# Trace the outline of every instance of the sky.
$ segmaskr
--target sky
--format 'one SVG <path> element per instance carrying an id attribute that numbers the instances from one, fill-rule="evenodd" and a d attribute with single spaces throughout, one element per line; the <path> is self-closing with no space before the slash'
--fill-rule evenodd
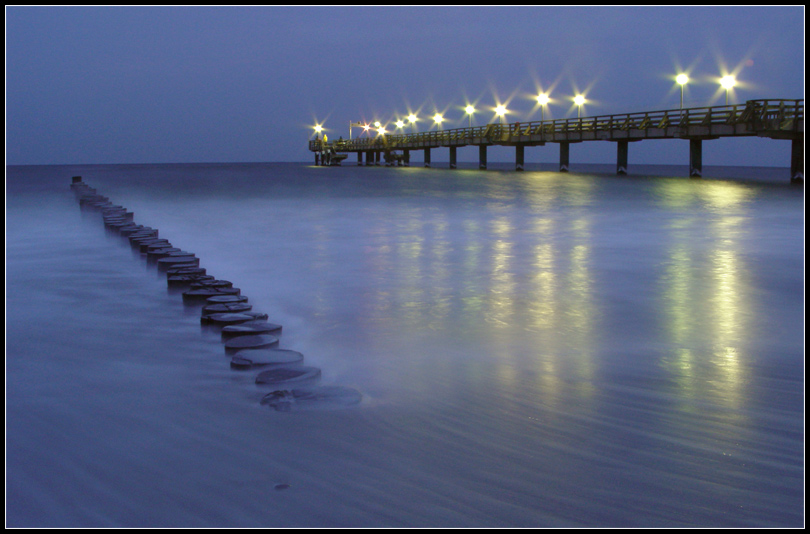
<path id="1" fill-rule="evenodd" d="M 6 165 L 231 162 L 313 162 L 306 143 L 321 123 L 330 139 L 360 135 L 363 130 L 348 128 L 351 122 L 379 120 L 388 123 L 416 111 L 419 131 L 435 128 L 428 117 L 443 112 L 445 129 L 469 125 L 463 106 L 475 104 L 474 126 L 498 121 L 491 109 L 500 102 L 508 106 L 507 122 L 540 120 L 535 98 L 539 92 L 550 92 L 545 118 L 576 117 L 573 95 L 582 92 L 586 98 L 582 116 L 679 108 L 681 93 L 673 77 L 685 71 L 691 80 L 684 90 L 684 106 L 724 105 L 726 95 L 717 82 L 721 75 L 733 73 L 739 83 L 729 94 L 730 104 L 753 99 L 804 99 L 804 6 L 762 7 L 324 7 L 70 7 L 6 6 Z M 749 138 L 703 142 L 703 165 L 790 166 L 790 141 Z M 688 142 L 679 140 L 634 142 L 630 147 L 630 164 L 688 164 Z M 607 141 L 571 145 L 571 163 L 614 163 L 616 145 Z M 526 148 L 526 162 L 556 162 L 559 155 L 556 145 Z M 514 148 L 491 148 L 488 161 L 513 161 Z M 458 149 L 458 161 L 478 161 L 476 146 Z M 432 161 L 448 161 L 447 149 L 433 149 Z"/>

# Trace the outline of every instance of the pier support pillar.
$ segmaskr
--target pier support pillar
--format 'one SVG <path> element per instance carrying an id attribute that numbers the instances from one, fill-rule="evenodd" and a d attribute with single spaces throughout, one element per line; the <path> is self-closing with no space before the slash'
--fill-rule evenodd
<path id="1" fill-rule="evenodd" d="M 410 157 L 409 150 L 405 149 L 407 150 L 403 150 L 403 165 L 407 167 L 409 166 L 410 161 Z"/>
<path id="2" fill-rule="evenodd" d="M 431 148 L 425 148 L 424 151 L 424 167 L 430 167 L 431 159 L 430 152 Z"/>
<path id="3" fill-rule="evenodd" d="M 690 169 L 689 173 L 690 177 L 702 177 L 702 139 L 690 139 L 689 156 L 689 161 Z"/>
<path id="4" fill-rule="evenodd" d="M 375 157 L 375 166 L 380 166 L 380 163 L 381 155 L 380 151 L 376 151 L 375 153 L 374 151 Z"/>
<path id="5" fill-rule="evenodd" d="M 524 145 L 516 145 L 516 171 L 524 171 Z"/>
<path id="6" fill-rule="evenodd" d="M 367 151 L 366 154 L 366 166 L 374 165 L 374 155 L 373 151 Z"/>
<path id="7" fill-rule="evenodd" d="M 622 140 L 617 142 L 617 175 L 626 175 L 628 170 L 628 152 L 629 142 L 625 140 Z"/>
<path id="8" fill-rule="evenodd" d="M 363 164 L 363 159 L 362 152 L 357 151 L 357 164 L 358 166 L 362 166 Z"/>
<path id="9" fill-rule="evenodd" d="M 450 148 L 449 146 L 450 169 L 456 169 L 457 167 L 457 147 L 453 146 L 451 146 Z"/>
<path id="10" fill-rule="evenodd" d="M 559 168 L 560 172 L 569 172 L 569 142 L 560 142 L 560 166 Z"/>
<path id="11" fill-rule="evenodd" d="M 487 149 L 486 145 L 479 145 L 479 169 L 484 170 L 487 168 Z"/>
<path id="12" fill-rule="evenodd" d="M 317 152 L 314 153 L 315 157 L 315 166 L 319 166 L 320 164 L 320 162 L 319 153 Z"/>
<path id="13" fill-rule="evenodd" d="M 802 135 L 802 138 L 791 140 L 791 183 L 804 183 L 804 140 Z"/>

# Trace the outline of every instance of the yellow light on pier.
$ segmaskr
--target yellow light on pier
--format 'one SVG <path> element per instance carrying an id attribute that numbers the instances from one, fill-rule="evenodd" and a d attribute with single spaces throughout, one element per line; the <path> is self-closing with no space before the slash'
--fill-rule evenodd
<path id="1" fill-rule="evenodd" d="M 676 76 L 676 81 L 681 87 L 680 109 L 683 109 L 684 86 L 689 82 L 689 78 L 686 74 L 682 73 Z"/>
<path id="2" fill-rule="evenodd" d="M 721 86 L 726 90 L 726 105 L 730 104 L 729 103 L 729 91 L 736 85 L 736 81 L 734 77 L 730 75 L 725 75 L 727 76 L 722 77 L 720 81 Z"/>
<path id="3" fill-rule="evenodd" d="M 472 116 L 475 111 L 475 108 L 471 105 L 467 105 L 465 108 L 465 112 L 468 114 L 469 118 L 469 125 L 471 128 L 471 122 Z"/>
<path id="4" fill-rule="evenodd" d="M 502 119 L 505 115 L 507 111 L 504 105 L 500 104 L 496 106 L 495 111 L 496 114 L 499 118 L 499 122 L 502 122 Z"/>
<path id="5" fill-rule="evenodd" d="M 574 101 L 575 105 L 577 105 L 578 109 L 578 118 L 582 117 L 581 116 L 581 109 L 582 105 L 586 102 L 585 97 L 581 94 L 575 96 Z"/>
<path id="6" fill-rule="evenodd" d="M 408 119 L 411 124 L 412 128 L 412 133 L 415 133 L 415 127 L 417 119 L 417 116 L 413 114 L 408 114 Z"/>
<path id="7" fill-rule="evenodd" d="M 405 124 L 404 121 L 400 120 L 399 120 L 395 122 L 397 128 L 403 128 Z"/>
<path id="8" fill-rule="evenodd" d="M 550 99 L 548 95 L 544 93 L 537 96 L 537 99 L 536 97 L 538 103 L 541 107 L 541 120 L 544 120 L 544 112 L 545 106 L 549 103 Z"/>
<path id="9" fill-rule="evenodd" d="M 433 120 L 441 129 L 441 124 L 444 119 L 443 118 L 441 114 L 437 113 L 433 116 Z"/>

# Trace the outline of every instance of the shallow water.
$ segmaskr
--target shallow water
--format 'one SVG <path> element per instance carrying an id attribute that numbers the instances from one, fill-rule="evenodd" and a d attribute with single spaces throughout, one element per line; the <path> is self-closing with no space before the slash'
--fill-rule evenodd
<path id="1" fill-rule="evenodd" d="M 788 185 L 786 169 L 708 168 L 705 180 L 686 179 L 667 168 L 638 168 L 630 177 L 615 177 L 606 166 L 573 173 L 352 167 L 322 168 L 296 164 L 197 165 L 7 167 L 6 308 L 7 526 L 281 527 L 802 526 L 804 521 L 804 189 Z M 280 347 L 303 352 L 305 364 L 322 369 L 321 384 L 357 388 L 364 402 L 352 408 L 280 413 L 258 403 L 267 390 L 254 385 L 255 372 L 231 371 L 218 334 L 201 330 L 199 316 L 119 237 L 106 236 L 99 214 L 81 211 L 68 185 L 74 174 L 135 214 L 135 222 L 155 227 L 176 246 L 195 253 L 211 274 L 234 282 L 255 307 L 284 327 Z"/>

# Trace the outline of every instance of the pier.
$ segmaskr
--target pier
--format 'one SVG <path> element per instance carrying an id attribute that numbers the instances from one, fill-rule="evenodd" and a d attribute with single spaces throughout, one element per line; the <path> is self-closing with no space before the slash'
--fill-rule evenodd
<path id="1" fill-rule="evenodd" d="M 691 108 L 500 124 L 414 133 L 388 134 L 380 131 L 376 136 L 329 142 L 317 139 L 309 141 L 309 150 L 315 154 L 315 165 L 339 165 L 352 153 L 357 154 L 357 165 L 368 165 L 410 165 L 410 151 L 424 150 L 424 167 L 430 167 L 432 149 L 449 148 L 450 169 L 457 168 L 457 149 L 468 146 L 478 146 L 480 169 L 487 169 L 487 146 L 515 146 L 515 170 L 524 170 L 525 148 L 554 143 L 559 144 L 559 171 L 568 173 L 570 165 L 570 144 L 592 141 L 615 142 L 617 147 L 616 174 L 628 174 L 630 143 L 651 139 L 679 139 L 689 141 L 689 176 L 702 177 L 703 141 L 727 137 L 759 137 L 791 141 L 790 180 L 803 184 L 804 160 L 804 129 L 803 100 L 751 100 L 743 104 Z"/>

